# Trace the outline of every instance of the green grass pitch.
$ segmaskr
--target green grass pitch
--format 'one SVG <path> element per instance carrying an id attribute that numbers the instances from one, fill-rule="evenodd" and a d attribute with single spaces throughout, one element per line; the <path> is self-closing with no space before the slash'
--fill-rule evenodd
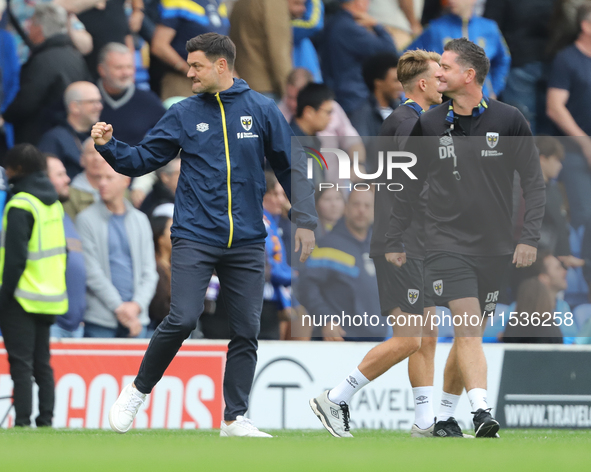
<path id="1" fill-rule="evenodd" d="M 499 472 L 520 471 L 578 471 L 591 470 L 591 430 L 578 431 L 556 430 L 501 430 L 502 439 L 411 439 L 408 432 L 377 430 L 356 430 L 354 439 L 336 439 L 324 431 L 269 431 L 276 436 L 272 439 L 220 438 L 218 430 L 202 431 L 154 430 L 134 431 L 121 435 L 108 431 L 84 430 L 10 429 L 0 431 L 0 471 L 5 472 L 39 472 L 103 472 L 126 471 L 132 472 L 229 471 L 321 471 L 325 472 L 340 471 L 375 472 L 388 471 L 465 471 L 474 472 L 495 471 Z"/>

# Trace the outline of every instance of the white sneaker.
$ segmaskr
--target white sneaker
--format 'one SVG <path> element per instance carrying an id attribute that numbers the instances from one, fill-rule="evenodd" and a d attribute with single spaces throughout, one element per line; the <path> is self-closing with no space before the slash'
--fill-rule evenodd
<path id="1" fill-rule="evenodd" d="M 320 420 L 325 428 L 335 437 L 354 437 L 349 431 L 349 406 L 343 401 L 339 405 L 329 400 L 328 396 L 329 390 L 327 390 L 317 397 L 309 400 L 309 405 L 313 411 Z"/>
<path id="2" fill-rule="evenodd" d="M 411 437 L 414 438 L 424 437 L 428 437 L 432 438 L 433 437 L 434 423 L 427 427 L 429 428 L 423 429 L 420 428 L 415 424 L 414 423 L 411 429 Z"/>
<path id="3" fill-rule="evenodd" d="M 238 437 L 252 437 L 269 438 L 273 437 L 269 434 L 261 431 L 253 424 L 251 420 L 243 416 L 237 416 L 236 420 L 229 425 L 228 425 L 223 421 L 221 422 L 220 435 L 222 437 L 229 437 L 233 436 Z"/>
<path id="4" fill-rule="evenodd" d="M 128 431 L 131 427 L 139 409 L 143 404 L 147 395 L 140 392 L 129 383 L 122 391 L 117 400 L 111 408 L 109 412 L 109 422 L 112 429 L 117 432 L 122 434 Z"/>

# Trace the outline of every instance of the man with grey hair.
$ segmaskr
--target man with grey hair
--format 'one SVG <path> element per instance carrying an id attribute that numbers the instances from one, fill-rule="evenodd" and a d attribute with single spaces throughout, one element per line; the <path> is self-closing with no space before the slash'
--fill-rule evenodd
<path id="1" fill-rule="evenodd" d="M 29 36 L 35 46 L 28 60 L 21 69 L 20 90 L 12 103 L 3 114 L 4 119 L 15 126 L 15 141 L 19 143 L 28 142 L 36 144 L 44 132 L 48 130 L 55 121 L 56 114 L 62 109 L 61 98 L 67 86 L 72 82 L 89 79 L 89 75 L 83 58 L 79 51 L 75 48 L 67 34 L 67 13 L 63 8 L 52 3 L 47 3 L 36 6 L 31 22 Z"/>
<path id="2" fill-rule="evenodd" d="M 150 91 L 145 91 L 135 87 L 135 67 L 133 54 L 126 45 L 111 42 L 107 44 L 100 52 L 98 60 L 98 73 L 100 77 L 98 84 L 99 89 L 104 102 L 104 107 L 100 117 L 101 121 L 111 123 L 118 128 L 118 139 L 130 145 L 135 146 L 142 140 L 149 130 L 151 130 L 164 114 L 165 110 L 157 95 Z"/>
<path id="3" fill-rule="evenodd" d="M 41 138 L 38 145 L 40 150 L 58 156 L 66 168 L 68 176 L 72 179 L 83 170 L 80 162 L 80 158 L 83 148 L 82 144 L 90 135 L 90 130 L 92 126 L 99 118 L 103 108 L 101 95 L 97 86 L 89 82 L 80 81 L 70 84 L 66 89 L 64 95 L 64 105 L 67 111 L 67 117 L 65 121 L 45 133 Z"/>

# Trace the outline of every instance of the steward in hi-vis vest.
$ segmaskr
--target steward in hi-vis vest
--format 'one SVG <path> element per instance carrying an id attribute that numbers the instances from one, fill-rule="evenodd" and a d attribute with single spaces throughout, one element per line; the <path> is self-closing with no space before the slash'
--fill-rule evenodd
<path id="1" fill-rule="evenodd" d="M 65 276 L 66 268 L 66 242 L 63 223 L 64 211 L 57 194 L 46 173 L 47 165 L 46 157 L 31 144 L 18 144 L 5 155 L 6 171 L 12 196 L 5 206 L 2 218 L 2 232 L 0 240 L 0 327 L 8 357 L 13 385 L 13 401 L 15 409 L 15 426 L 31 426 L 33 378 L 39 387 L 39 415 L 36 419 L 36 426 L 51 426 L 54 406 L 54 379 L 50 361 L 50 327 L 57 315 L 64 315 L 69 310 Z"/>
<path id="2" fill-rule="evenodd" d="M 33 216 L 34 222 L 30 239 L 28 241 L 28 252 L 25 269 L 19 279 L 13 296 L 26 312 L 40 314 L 61 315 L 67 313 L 68 305 L 65 277 L 66 257 L 66 244 L 63 221 L 64 210 L 60 202 L 56 201 L 50 205 L 46 205 L 39 199 L 32 194 L 25 192 L 18 192 L 6 205 L 2 220 L 2 227 L 6 229 L 2 234 L 0 245 L 0 276 L 3 275 L 5 258 L 5 246 L 6 232 L 11 229 L 7 224 L 7 214 L 14 207 L 28 212 Z"/>

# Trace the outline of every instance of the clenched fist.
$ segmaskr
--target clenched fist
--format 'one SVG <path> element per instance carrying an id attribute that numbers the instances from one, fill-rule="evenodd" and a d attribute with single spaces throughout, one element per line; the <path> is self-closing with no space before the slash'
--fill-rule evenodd
<path id="1" fill-rule="evenodd" d="M 98 122 L 91 128 L 91 135 L 96 145 L 104 145 L 108 143 L 111 139 L 113 135 L 113 129 L 112 125 L 102 122 Z"/>

